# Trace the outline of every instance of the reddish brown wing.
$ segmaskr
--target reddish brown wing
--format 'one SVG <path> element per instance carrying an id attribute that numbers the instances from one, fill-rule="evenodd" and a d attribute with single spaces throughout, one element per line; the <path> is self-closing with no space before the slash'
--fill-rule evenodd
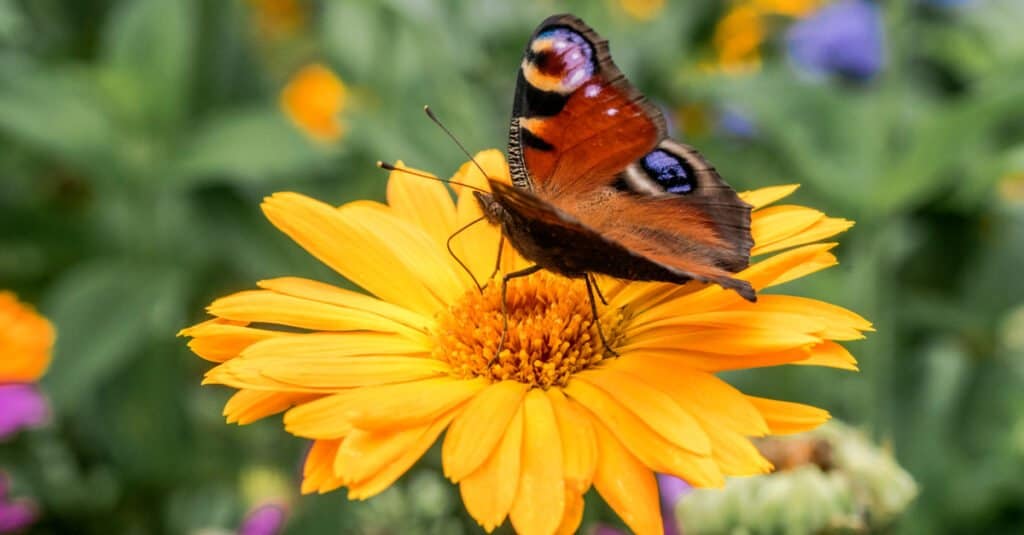
<path id="1" fill-rule="evenodd" d="M 518 74 L 509 139 L 510 166 L 514 185 L 547 193 L 544 197 L 569 195 L 608 184 L 629 164 L 644 156 L 665 136 L 664 120 L 660 112 L 632 87 L 612 61 L 606 41 L 579 19 L 571 15 L 556 15 L 543 21 L 530 38 Z"/>
<path id="2" fill-rule="evenodd" d="M 503 209 L 501 220 L 508 238 L 525 257 L 548 269 L 575 278 L 589 272 L 601 273 L 625 279 L 683 283 L 691 279 L 715 283 L 738 292 L 744 299 L 756 300 L 755 292 L 748 282 L 731 277 L 730 270 L 722 266 L 715 251 L 723 247 L 706 220 L 700 213 L 692 212 L 685 218 L 692 228 L 705 227 L 698 232 L 699 240 L 682 239 L 670 232 L 661 232 L 658 228 L 647 226 L 652 220 L 626 221 L 637 212 L 635 205 L 616 200 L 616 195 L 606 198 L 608 210 L 590 212 L 589 222 L 599 226 L 592 226 L 529 192 L 491 179 L 492 196 L 482 195 L 488 199 L 493 198 Z M 619 220 L 614 211 L 619 208 L 626 210 L 624 220 Z M 592 217 L 595 212 L 609 214 L 603 218 Z"/>

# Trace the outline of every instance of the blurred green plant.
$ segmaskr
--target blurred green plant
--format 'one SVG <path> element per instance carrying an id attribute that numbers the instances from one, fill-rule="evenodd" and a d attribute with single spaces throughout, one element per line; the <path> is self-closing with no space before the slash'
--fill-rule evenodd
<path id="1" fill-rule="evenodd" d="M 196 319 L 202 304 L 257 280 L 285 274 L 335 279 L 262 219 L 258 199 L 274 191 L 292 189 L 337 202 L 383 195 L 384 176 L 372 166 L 377 159 L 397 160 L 448 175 L 464 158 L 420 113 L 427 102 L 472 149 L 503 145 L 515 72 L 528 32 L 555 8 L 548 2 L 391 1 L 379 2 L 282 2 L 300 13 L 278 31 L 266 30 L 276 15 L 259 1 L 143 0 L 0 0 L 0 285 L 37 304 L 59 329 L 55 360 L 42 385 L 54 402 L 55 424 L 0 446 L 0 467 L 13 473 L 44 510 L 38 533 L 187 533 L 203 528 L 237 526 L 248 507 L 239 474 L 267 464 L 293 474 L 304 445 L 268 425 L 226 426 L 217 416 L 227 394 L 197 387 L 205 366 L 170 335 Z M 1024 40 L 1014 24 L 1024 17 L 1024 6 L 1016 0 L 979 0 L 948 9 L 925 2 L 884 2 L 887 68 L 869 83 L 801 78 L 785 61 L 781 28 L 760 44 L 761 69 L 731 76 L 702 68 L 714 54 L 711 36 L 726 7 L 710 0 L 666 4 L 635 19 L 617 2 L 568 2 L 556 8 L 576 12 L 609 39 L 618 64 L 645 93 L 669 110 L 688 106 L 714 118 L 721 109 L 740 108 L 756 130 L 740 137 L 715 129 L 683 131 L 739 188 L 803 182 L 797 201 L 858 222 L 839 253 L 844 265 L 794 286 L 796 291 L 827 297 L 873 319 L 879 333 L 851 347 L 864 373 L 837 378 L 794 367 L 729 378 L 754 394 L 813 402 L 891 442 L 895 455 L 921 485 L 921 495 L 895 529 L 902 532 L 1008 532 L 1024 524 L 1024 350 L 1019 338 L 1024 292 L 1024 206 L 995 187 L 1001 176 L 1024 169 Z M 453 496 L 434 496 L 430 482 L 440 477 L 435 455 L 419 468 L 390 494 L 364 504 L 350 504 L 339 495 L 297 498 L 288 532 L 474 533 Z M 279 93 L 296 71 L 314 61 L 328 65 L 348 86 L 344 137 L 335 144 L 313 143 L 278 108 Z M 612 516 L 590 507 L 584 526 Z"/>

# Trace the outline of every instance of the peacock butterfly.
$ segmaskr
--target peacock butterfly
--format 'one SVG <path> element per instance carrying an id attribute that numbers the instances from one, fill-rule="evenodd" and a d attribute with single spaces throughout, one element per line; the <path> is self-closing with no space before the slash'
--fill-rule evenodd
<path id="1" fill-rule="evenodd" d="M 590 291 L 592 273 L 599 273 L 623 279 L 683 283 L 691 279 L 713 283 L 735 291 L 750 302 L 757 299 L 751 284 L 731 276 L 748 265 L 752 244 L 749 207 L 694 148 L 667 138 L 665 121 L 660 111 L 632 86 L 612 61 L 606 41 L 579 18 L 569 14 L 551 16 L 540 24 L 529 40 L 518 72 L 507 148 L 513 185 L 490 179 L 491 193 L 474 192 L 488 222 L 501 226 L 503 233 L 522 255 L 537 265 L 504 276 L 503 293 L 509 279 L 546 269 L 573 278 L 584 278 Z"/>

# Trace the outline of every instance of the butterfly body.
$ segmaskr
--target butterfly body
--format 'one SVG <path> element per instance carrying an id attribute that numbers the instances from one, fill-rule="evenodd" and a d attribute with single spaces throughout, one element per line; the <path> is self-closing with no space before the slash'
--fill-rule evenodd
<path id="1" fill-rule="evenodd" d="M 730 275 L 747 267 L 752 242 L 749 229 L 750 209 L 693 148 L 667 138 L 664 117 L 627 80 L 613 63 L 606 42 L 577 17 L 559 14 L 542 22 L 529 41 L 519 70 L 509 136 L 509 162 L 513 185 L 491 180 L 491 194 L 476 193 L 487 220 L 502 227 L 504 235 L 523 256 L 543 268 L 574 278 L 596 272 L 624 279 L 682 283 L 693 279 L 712 282 L 734 290 L 748 300 L 756 299 L 751 285 Z"/>

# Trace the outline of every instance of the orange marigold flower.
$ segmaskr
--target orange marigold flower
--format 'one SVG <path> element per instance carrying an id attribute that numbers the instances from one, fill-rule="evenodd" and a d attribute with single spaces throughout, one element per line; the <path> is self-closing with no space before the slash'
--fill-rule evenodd
<path id="1" fill-rule="evenodd" d="M 32 306 L 18 301 L 17 297 L 9 291 L 0 291 L 0 348 L 0 383 L 22 383 L 33 382 L 39 379 L 48 367 L 55 338 L 54 328 L 47 319 L 38 314 Z"/>
<path id="2" fill-rule="evenodd" d="M 225 408 L 228 421 L 244 424 L 283 411 L 286 431 L 315 441 L 305 461 L 303 492 L 326 492 L 345 486 L 351 499 L 366 499 L 388 488 L 418 460 L 444 432 L 441 456 L 445 475 L 458 485 L 468 513 L 489 532 L 508 519 L 519 534 L 573 533 L 582 519 L 584 495 L 592 486 L 637 534 L 662 534 L 656 473 L 676 475 L 697 487 L 723 486 L 724 476 L 763 474 L 772 468 L 747 437 L 798 432 L 815 427 L 828 418 L 826 411 L 805 405 L 745 395 L 716 376 L 719 371 L 786 364 L 807 364 L 856 370 L 855 360 L 837 341 L 860 339 L 871 324 L 850 311 L 818 300 L 764 292 L 754 304 L 721 287 L 691 282 L 683 285 L 598 279 L 608 303 L 593 318 L 583 282 L 543 272 L 511 282 L 507 291 L 508 337 L 495 358 L 503 326 L 498 284 L 490 283 L 481 292 L 445 247 L 449 235 L 482 214 L 470 190 L 458 186 L 455 202 L 444 185 L 394 171 L 388 183 L 387 204 L 360 200 L 337 207 L 291 192 L 268 197 L 262 207 L 270 221 L 313 255 L 372 296 L 296 276 L 263 280 L 258 288 L 215 300 L 207 309 L 215 318 L 183 330 L 196 354 L 217 363 L 203 381 L 238 389 Z M 757 261 L 737 275 L 761 291 L 834 265 L 833 243 L 815 243 L 847 229 L 853 224 L 795 204 L 769 206 L 797 188 L 783 185 L 742 194 L 755 209 L 752 226 Z M 478 281 L 486 279 L 493 267 L 500 231 L 481 223 L 458 235 L 450 246 Z M 476 158 L 489 176 L 509 179 L 505 157 L 498 151 L 484 151 Z M 477 168 L 467 163 L 452 180 L 486 189 L 487 183 Z M 511 247 L 504 251 L 501 272 L 506 273 L 528 265 Z M 598 340 L 598 323 L 618 356 L 614 357 Z"/>
<path id="3" fill-rule="evenodd" d="M 300 69 L 290 80 L 280 94 L 280 104 L 285 113 L 302 131 L 315 140 L 323 142 L 332 142 L 340 140 L 346 130 L 340 116 L 346 105 L 348 91 L 342 80 L 328 68 L 320 64 L 313 64 Z"/>

